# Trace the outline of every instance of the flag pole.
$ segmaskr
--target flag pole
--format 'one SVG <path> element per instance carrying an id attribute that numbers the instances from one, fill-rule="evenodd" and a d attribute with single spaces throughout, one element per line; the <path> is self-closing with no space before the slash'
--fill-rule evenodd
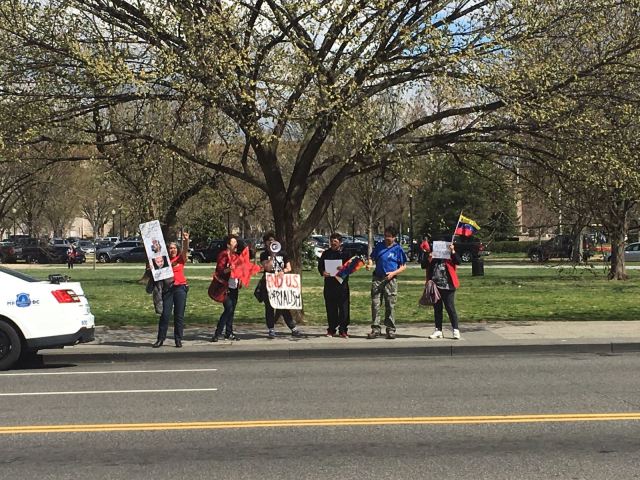
<path id="1" fill-rule="evenodd" d="M 463 211 L 461 211 L 455 228 L 454 229 L 454 230 L 451 241 L 452 245 L 454 243 L 455 233 L 460 223 L 460 219 L 462 215 Z"/>

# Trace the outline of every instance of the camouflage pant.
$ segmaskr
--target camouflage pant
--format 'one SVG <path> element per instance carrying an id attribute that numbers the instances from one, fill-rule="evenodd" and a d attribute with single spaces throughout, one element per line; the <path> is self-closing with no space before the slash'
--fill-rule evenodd
<path id="1" fill-rule="evenodd" d="M 371 288 L 372 324 L 372 330 L 381 331 L 380 318 L 380 313 L 382 302 L 384 299 L 385 311 L 384 323 L 387 331 L 395 332 L 396 328 L 395 324 L 394 315 L 395 306 L 397 298 L 398 285 L 395 277 L 390 281 L 385 279 L 373 276 Z"/>

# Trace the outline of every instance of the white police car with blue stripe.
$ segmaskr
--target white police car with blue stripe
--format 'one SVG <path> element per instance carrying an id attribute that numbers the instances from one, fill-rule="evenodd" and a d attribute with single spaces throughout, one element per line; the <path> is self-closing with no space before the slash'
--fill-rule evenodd
<path id="1" fill-rule="evenodd" d="M 58 348 L 92 341 L 94 337 L 95 321 L 81 286 L 79 282 L 69 282 L 61 275 L 49 275 L 49 281 L 40 281 L 19 271 L 0 266 L 0 370 L 9 369 L 19 361 L 43 349 Z"/>

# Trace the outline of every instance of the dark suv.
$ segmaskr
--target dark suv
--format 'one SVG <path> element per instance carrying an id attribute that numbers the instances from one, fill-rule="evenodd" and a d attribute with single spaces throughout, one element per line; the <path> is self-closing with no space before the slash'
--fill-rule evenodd
<path id="1" fill-rule="evenodd" d="M 16 250 L 13 244 L 9 242 L 5 242 L 7 243 L 0 245 L 0 263 L 16 263 L 17 257 Z"/>
<path id="2" fill-rule="evenodd" d="M 529 248 L 527 255 L 532 262 L 543 262 L 553 258 L 562 258 L 571 259 L 572 257 L 574 242 L 574 237 L 569 235 L 557 235 L 556 237 Z M 585 261 L 593 254 L 590 243 L 583 239 L 583 258 Z"/>
<path id="3" fill-rule="evenodd" d="M 351 257 L 359 255 L 361 256 L 368 257 L 369 252 L 368 251 L 368 246 L 366 243 L 354 242 L 347 242 L 342 244 L 342 251 L 346 253 Z"/>
<path id="4" fill-rule="evenodd" d="M 454 246 L 456 251 L 460 257 L 462 263 L 466 263 L 470 262 L 474 259 L 484 256 L 490 255 L 491 252 L 487 250 L 487 246 L 483 243 L 474 237 L 460 237 L 456 236 L 454 239 Z M 433 240 L 440 241 L 445 241 L 450 242 L 452 237 L 448 236 L 449 237 L 438 237 Z M 423 262 L 424 253 L 420 248 L 418 255 L 418 262 L 421 263 Z M 432 248 L 432 242 L 430 242 L 431 246 Z"/>
<path id="5" fill-rule="evenodd" d="M 214 240 L 211 240 L 206 247 L 195 247 L 189 255 L 189 258 L 192 263 L 209 263 L 216 262 L 219 253 L 226 248 L 226 239 L 218 239 Z M 251 259 L 255 258 L 255 248 L 251 240 L 247 239 L 238 238 L 237 252 L 240 253 L 245 247 L 249 247 L 249 255 Z"/>
<path id="6" fill-rule="evenodd" d="M 122 253 L 127 252 L 137 247 L 143 246 L 142 242 L 136 241 L 124 241 L 118 243 L 112 247 L 102 248 L 98 249 L 95 254 L 98 261 L 102 263 L 106 263 L 111 262 L 113 258 L 117 255 Z"/>

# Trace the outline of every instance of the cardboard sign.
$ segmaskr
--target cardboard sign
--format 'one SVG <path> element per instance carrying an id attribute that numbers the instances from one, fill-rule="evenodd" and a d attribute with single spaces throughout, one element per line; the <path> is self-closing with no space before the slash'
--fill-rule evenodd
<path id="1" fill-rule="evenodd" d="M 138 225 L 139 226 L 154 281 L 157 281 L 174 277 L 169 260 L 169 256 L 163 236 L 159 221 L 155 220 Z"/>
<path id="2" fill-rule="evenodd" d="M 299 274 L 283 274 L 266 273 L 266 283 L 269 302 L 274 309 L 293 310 L 302 310 L 301 279 Z"/>
<path id="3" fill-rule="evenodd" d="M 450 242 L 442 241 L 434 241 L 433 243 L 432 258 L 437 259 L 450 259 L 451 255 L 449 248 Z"/>

